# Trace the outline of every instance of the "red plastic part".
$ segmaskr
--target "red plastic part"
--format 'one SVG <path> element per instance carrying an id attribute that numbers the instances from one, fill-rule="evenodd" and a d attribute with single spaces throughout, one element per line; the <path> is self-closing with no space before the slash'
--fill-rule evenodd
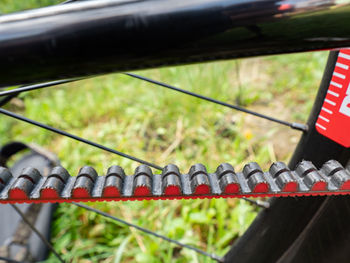
<path id="1" fill-rule="evenodd" d="M 345 182 L 344 182 L 340 189 L 343 190 L 350 190 L 350 180 L 349 180 Z"/>
<path id="2" fill-rule="evenodd" d="M 318 182 L 313 185 L 311 189 L 311 191 L 325 191 L 327 188 L 327 183 L 323 181 L 319 182 Z"/>
<path id="3" fill-rule="evenodd" d="M 82 188 L 77 188 L 72 191 L 72 196 L 75 198 L 91 198 L 90 194 L 86 189 Z"/>
<path id="4" fill-rule="evenodd" d="M 118 197 L 120 196 L 120 192 L 119 191 L 116 187 L 108 186 L 109 187 L 105 187 L 104 192 L 104 196 L 107 197 Z"/>
<path id="5" fill-rule="evenodd" d="M 151 192 L 149 188 L 145 186 L 138 186 L 140 187 L 136 187 L 134 191 L 134 195 L 137 196 L 150 196 L 151 194 Z"/>
<path id="6" fill-rule="evenodd" d="M 189 199 L 208 198 L 206 199 L 217 198 L 227 198 L 256 197 L 279 197 L 302 196 L 315 196 L 338 195 L 350 195 L 350 190 L 346 191 L 339 191 L 335 192 L 331 191 L 309 192 L 301 193 L 303 192 L 289 193 L 259 193 L 243 194 L 239 194 L 211 195 L 191 195 L 187 196 L 183 195 L 177 196 L 154 196 L 132 197 L 126 197 L 106 198 L 108 197 L 94 198 L 91 197 L 87 198 L 75 198 L 75 197 L 67 199 L 68 198 L 50 199 L 28 199 L 28 197 L 23 195 L 22 196 L 18 195 L 16 199 L 11 197 L 6 200 L 0 200 L 0 203 L 4 204 L 7 203 L 59 203 L 82 202 L 110 201 L 130 201 L 153 200 L 170 200 Z"/>
<path id="7" fill-rule="evenodd" d="M 46 199 L 58 199 L 59 197 L 59 195 L 54 189 L 48 188 L 44 189 L 42 189 L 41 192 L 41 198 Z"/>
<path id="8" fill-rule="evenodd" d="M 28 196 L 26 192 L 21 189 L 16 188 L 9 190 L 9 195 L 10 199 L 19 200 L 28 199 Z"/>
<path id="9" fill-rule="evenodd" d="M 298 187 L 299 189 L 297 182 L 289 182 L 288 184 L 287 182 L 282 190 L 282 192 L 294 192 L 298 191 Z"/>
<path id="10" fill-rule="evenodd" d="M 196 195 L 203 195 L 208 194 L 210 193 L 210 189 L 208 185 L 202 184 L 203 185 L 198 185 L 195 190 L 194 193 Z"/>
<path id="11" fill-rule="evenodd" d="M 269 191 L 269 185 L 266 183 L 261 183 L 257 184 L 253 190 L 254 193 L 264 193 Z"/>
<path id="12" fill-rule="evenodd" d="M 278 8 L 278 10 L 283 11 L 284 11 L 288 10 L 292 8 L 292 5 L 290 4 L 281 4 Z"/>
<path id="13" fill-rule="evenodd" d="M 179 187 L 175 185 L 171 185 L 167 187 L 166 188 L 164 192 L 165 195 L 170 196 L 174 196 L 181 195 L 181 192 Z"/>
<path id="14" fill-rule="evenodd" d="M 224 192 L 226 194 L 234 194 L 239 192 L 240 191 L 240 187 L 239 185 L 235 183 L 230 183 L 232 184 L 229 184 L 225 187 Z"/>

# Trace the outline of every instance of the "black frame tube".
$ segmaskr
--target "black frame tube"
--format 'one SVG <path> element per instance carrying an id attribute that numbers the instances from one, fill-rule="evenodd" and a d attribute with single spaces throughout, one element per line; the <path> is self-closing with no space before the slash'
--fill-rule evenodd
<path id="1" fill-rule="evenodd" d="M 270 262 L 286 262 L 286 257 L 291 262 L 305 263 L 310 262 L 321 262 L 327 258 L 330 263 L 333 259 L 337 258 L 337 262 L 347 262 L 349 254 L 347 249 L 330 249 L 332 245 L 334 246 L 334 236 L 336 236 L 339 244 L 346 244 L 345 239 L 349 236 L 350 227 L 339 232 L 345 233 L 344 236 L 336 232 L 332 236 L 326 226 L 317 228 L 317 231 L 308 231 L 308 236 L 315 234 L 318 237 L 313 237 L 314 242 L 308 242 L 319 244 L 329 249 L 308 250 L 305 244 L 298 246 L 292 246 L 294 242 L 303 242 L 303 239 L 297 239 L 306 228 L 309 227 L 318 210 L 328 201 L 330 207 L 337 207 L 338 211 L 346 211 L 346 214 L 341 217 L 346 223 L 349 219 L 349 214 L 344 207 L 344 199 L 349 197 L 330 197 L 318 196 L 305 198 L 302 197 L 274 198 L 270 200 L 271 207 L 267 210 L 262 210 L 245 233 L 232 247 L 229 252 L 225 255 L 224 262 L 246 263 L 249 262 L 259 263 Z M 304 160 L 308 160 L 314 163 L 317 167 L 321 167 L 324 162 L 332 159 L 337 160 L 345 166 L 350 158 L 350 148 L 346 148 L 331 140 L 325 137 L 316 131 L 315 125 L 326 95 L 338 56 L 338 52 L 330 52 L 329 56 L 321 84 L 308 120 L 309 131 L 303 135 L 293 155 L 289 164 L 290 168 L 294 169 L 298 162 Z M 317 251 L 317 253 L 313 253 L 306 255 L 310 251 Z M 326 236 L 321 242 L 320 236 Z M 282 232 L 284 237 L 280 238 Z M 323 221 L 328 224 L 327 220 Z M 332 210 L 328 207 L 328 211 Z"/>
<path id="2" fill-rule="evenodd" d="M 313 50 L 326 49 L 350 46 L 350 8 L 350 4 L 337 4 L 336 0 L 190 0 L 184 1 L 174 0 L 100 0 L 72 3 L 7 15 L 0 17 L 0 86 L 28 83 L 111 72 L 123 71 L 222 59 Z"/>

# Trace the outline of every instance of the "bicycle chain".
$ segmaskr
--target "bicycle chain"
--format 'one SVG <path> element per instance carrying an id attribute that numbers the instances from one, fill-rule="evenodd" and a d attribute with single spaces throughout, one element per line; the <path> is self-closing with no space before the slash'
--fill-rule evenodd
<path id="1" fill-rule="evenodd" d="M 21 174 L 15 179 L 7 168 L 0 167 L 0 203 L 23 203 L 97 201 L 116 201 L 162 199 L 178 199 L 252 197 L 275 196 L 333 195 L 338 194 L 350 194 L 350 172 L 335 160 L 329 160 L 318 170 L 310 161 L 302 161 L 297 165 L 295 170 L 291 171 L 283 162 L 274 162 L 268 171 L 264 172 L 256 162 L 246 164 L 241 172 L 236 173 L 231 165 L 226 163 L 219 165 L 215 173 L 208 173 L 204 165 L 200 164 L 193 165 L 187 174 L 181 174 L 177 166 L 170 164 L 164 167 L 161 174 L 153 174 L 151 169 L 147 165 L 142 165 L 136 168 L 134 175 L 127 176 L 121 166 L 111 166 L 105 176 L 99 176 L 93 167 L 87 166 L 82 167 L 77 176 L 70 176 L 66 169 L 60 166 L 54 167 L 47 177 L 43 177 L 35 168 L 30 167 L 24 168 Z"/>

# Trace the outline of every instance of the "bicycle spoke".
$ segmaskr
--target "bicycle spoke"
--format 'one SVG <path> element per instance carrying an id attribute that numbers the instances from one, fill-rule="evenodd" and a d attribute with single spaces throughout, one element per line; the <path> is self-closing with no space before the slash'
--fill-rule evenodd
<path id="1" fill-rule="evenodd" d="M 270 203 L 265 201 L 258 200 L 254 200 L 244 197 L 243 197 L 240 199 L 247 201 L 256 206 L 267 209 L 268 208 L 270 207 Z"/>
<path id="2" fill-rule="evenodd" d="M 65 262 L 58 253 L 53 247 L 50 243 L 36 228 L 26 217 L 23 213 L 16 205 L 12 204 L 11 206 L 13 207 L 15 211 L 19 214 L 22 219 L 32 230 L 32 231 L 36 233 L 37 235 L 42 241 L 52 252 L 60 262 L 64 263 Z"/>
<path id="3" fill-rule="evenodd" d="M 24 86 L 14 89 L 0 92 L 0 97 L 5 96 L 7 96 L 6 97 L 0 100 L 0 107 L 4 106 L 6 104 L 13 98 L 17 97 L 21 92 L 30 91 L 43 88 L 50 87 L 57 85 L 66 83 L 76 81 L 83 79 L 84 78 L 80 78 L 76 79 L 70 79 L 54 81 L 36 84 Z"/>
<path id="4" fill-rule="evenodd" d="M 156 237 L 164 240 L 168 242 L 173 243 L 183 248 L 186 248 L 194 251 L 198 253 L 211 258 L 219 262 L 222 262 L 222 258 L 214 254 L 211 254 L 204 251 L 195 247 L 185 244 L 182 243 L 178 241 L 159 234 L 152 231 L 139 226 L 126 221 L 99 210 L 86 205 L 73 202 L 72 203 L 72 204 L 96 213 L 100 215 L 108 218 L 128 226 L 131 227 L 135 228 L 145 233 Z"/>
<path id="5" fill-rule="evenodd" d="M 9 95 L 4 98 L 0 100 L 0 107 L 1 107 L 8 103 L 11 99 L 16 97 L 18 94 L 19 93 L 17 93 Z"/>
<path id="6" fill-rule="evenodd" d="M 50 131 L 70 138 L 84 143 L 95 147 L 118 155 L 129 159 L 152 167 L 158 170 L 164 169 L 160 166 L 146 161 L 130 155 L 121 152 L 107 147 L 89 140 L 80 137 L 69 133 L 39 122 L 30 119 L 25 117 L 6 110 L 0 108 L 0 113 L 14 118 L 34 125 Z M 248 201 L 256 205 L 256 201 L 245 198 L 244 200 Z M 260 203 L 259 206 L 263 207 Z"/>
<path id="7" fill-rule="evenodd" d="M 58 4 L 58 5 L 70 3 L 79 1 L 77 0 L 67 0 L 65 1 Z"/>
<path id="8" fill-rule="evenodd" d="M 15 89 L 2 91 L 0 93 L 0 97 L 2 96 L 9 95 L 18 94 L 22 92 L 35 90 L 38 89 L 49 87 L 57 85 L 71 82 L 81 80 L 84 78 L 76 78 L 74 79 L 67 79 L 55 81 L 46 82 L 37 84 L 23 86 Z"/>
<path id="9" fill-rule="evenodd" d="M 214 99 L 206 96 L 185 90 L 181 89 L 165 83 L 150 79 L 146 77 L 131 73 L 123 73 L 126 75 L 135 78 L 166 88 L 180 92 L 191 96 L 211 102 L 220 105 L 249 114 L 283 125 L 290 127 L 290 128 L 306 132 L 308 130 L 308 126 L 306 124 L 294 123 L 289 122 L 282 120 L 269 116 L 255 112 L 239 106 L 230 104 L 225 102 Z"/>
<path id="10" fill-rule="evenodd" d="M 51 131 L 68 137 L 90 145 L 104 150 L 118 155 L 150 166 L 161 171 L 162 167 L 143 160 L 137 158 L 112 149 L 102 145 L 93 142 L 58 129 L 38 122 L 5 110 L 0 108 L 0 112 L 6 115 L 17 119 L 34 125 Z M 25 86 L 16 89 L 0 92 L 0 97 L 7 95 L 4 99 L 0 100 L 0 107 L 2 106 L 22 92 L 30 91 L 43 88 L 49 87 L 74 81 L 80 80 L 82 79 L 64 79 L 66 80 L 61 80 L 42 83 Z M 242 199 L 260 207 L 266 208 L 266 205 L 247 198 L 242 198 Z"/>
<path id="11" fill-rule="evenodd" d="M 69 133 L 59 129 L 50 126 L 36 121 L 0 108 L 0 113 L 11 117 L 20 120 L 42 128 L 50 131 L 70 138 L 84 143 L 106 151 L 129 159 L 140 163 L 145 164 L 159 170 L 162 170 L 162 167 L 157 165 L 138 158 L 121 152 L 102 145 L 89 140 L 83 138 Z"/>

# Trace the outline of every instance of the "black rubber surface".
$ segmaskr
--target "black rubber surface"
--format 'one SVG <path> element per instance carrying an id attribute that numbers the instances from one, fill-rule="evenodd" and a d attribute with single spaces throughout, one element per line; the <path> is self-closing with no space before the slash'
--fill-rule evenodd
<path id="1" fill-rule="evenodd" d="M 350 199 L 347 195 L 340 197 L 329 197 L 325 200 L 304 229 L 290 247 L 280 258 L 278 262 L 290 263 L 299 262 L 349 262 L 350 254 L 349 246 L 350 244 L 350 226 L 349 222 L 350 216 Z"/>
<path id="2" fill-rule="evenodd" d="M 9 205 L 0 205 L 0 246 L 2 246 L 13 234 L 17 227 L 20 217 L 13 208 Z M 14 176 L 18 176 L 24 168 L 29 166 L 36 167 L 41 173 L 46 174 L 52 167 L 51 162 L 41 155 L 34 153 L 29 153 L 24 156 L 11 167 L 11 171 Z M 48 204 L 44 204 L 41 209 L 37 220 L 35 225 L 38 230 L 49 240 L 50 236 L 50 231 L 52 214 L 56 205 Z M 39 261 L 43 260 L 47 257 L 48 251 L 46 247 L 34 233 L 32 233 L 29 241 L 31 254 Z M 16 205 L 24 212 L 30 206 L 27 204 Z M 16 247 L 12 251 L 16 254 L 16 248 L 19 249 Z"/>

